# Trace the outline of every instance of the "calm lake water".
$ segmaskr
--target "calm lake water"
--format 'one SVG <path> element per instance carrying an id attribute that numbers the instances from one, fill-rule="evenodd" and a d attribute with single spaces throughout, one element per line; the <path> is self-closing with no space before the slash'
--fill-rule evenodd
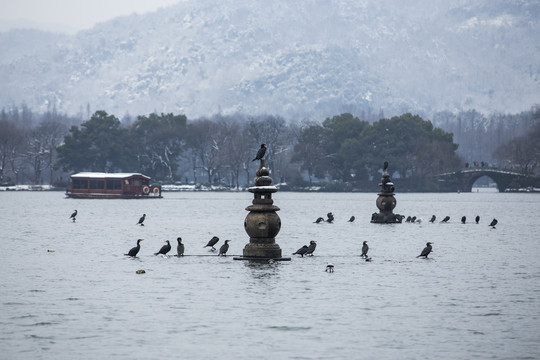
<path id="1" fill-rule="evenodd" d="M 0 192 L 0 306 L 0 359 L 419 359 L 540 359 L 540 196 L 536 194 L 469 193 L 454 194 L 397 194 L 396 213 L 424 218 L 421 224 L 376 225 L 368 222 L 375 209 L 376 194 L 308 193 L 277 192 L 273 197 L 283 224 L 276 240 L 291 261 L 272 264 L 254 264 L 233 260 L 233 255 L 241 255 L 248 238 L 242 225 L 253 195 L 249 193 L 165 193 L 161 200 L 73 200 L 58 192 Z M 213 235 L 221 237 L 218 246 L 230 238 L 229 256 L 186 256 L 182 258 L 154 256 L 165 241 L 183 237 L 187 255 L 211 255 L 204 246 Z M 289 255 L 312 239 L 318 244 L 314 257 L 300 258 Z M 132 259 L 122 255 L 134 246 L 137 238 L 144 238 L 138 258 Z M 366 262 L 359 256 L 363 240 L 369 241 L 372 262 Z M 333 224 L 313 224 L 314 220 L 332 210 L 336 219 Z M 428 260 L 416 258 L 428 241 L 434 242 L 432 254 Z M 144 228 L 135 224 L 143 212 L 147 214 Z M 67 219 L 75 208 L 80 212 L 75 223 Z M 328 262 L 335 264 L 335 273 L 324 272 Z M 495 217 L 499 221 L 495 230 L 487 225 Z M 448 224 L 438 223 L 446 214 L 452 218 Z M 433 213 L 438 218 L 435 224 L 427 222 Z M 346 222 L 352 214 L 357 217 L 355 223 Z M 459 222 L 462 215 L 468 216 L 466 225 Z M 479 226 L 472 220 L 478 214 L 481 218 Z M 140 269 L 147 271 L 142 276 L 135 273 Z"/>

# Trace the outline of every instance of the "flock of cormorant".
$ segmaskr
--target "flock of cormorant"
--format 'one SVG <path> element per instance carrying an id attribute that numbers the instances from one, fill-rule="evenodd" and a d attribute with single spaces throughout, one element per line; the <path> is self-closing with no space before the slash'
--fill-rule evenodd
<path id="1" fill-rule="evenodd" d="M 304 245 L 291 255 L 312 256 L 317 246 L 316 241 L 311 240 L 309 245 Z M 132 257 L 136 257 L 141 248 L 140 243 L 144 239 L 138 239 L 135 247 L 131 248 L 128 253 L 123 255 Z M 158 252 L 153 255 L 167 255 L 172 248 L 169 240 L 166 240 L 165 243 Z M 314 223 L 318 224 L 323 223 L 332 223 L 335 219 L 333 213 L 328 212 L 326 221 L 323 217 L 318 217 Z M 179 257 L 184 256 L 184 245 L 181 237 L 177 237 L 177 253 L 175 256 Z M 213 236 L 203 248 L 210 247 L 212 252 L 216 251 L 215 245 L 220 241 L 219 237 Z M 432 251 L 432 242 L 427 242 L 426 246 L 418 257 L 428 258 L 428 256 Z M 225 240 L 224 244 L 219 248 L 218 256 L 226 256 L 229 246 L 230 240 Z M 372 261 L 367 255 L 369 248 L 367 241 L 363 241 L 361 256 L 367 261 Z M 421 223 L 422 219 L 415 216 L 408 216 L 405 221 L 407 223 Z M 143 214 L 139 219 L 136 225 L 144 226 L 144 222 L 147 214 Z M 69 219 L 75 222 L 78 214 L 78 210 L 74 210 Z M 494 218 L 488 226 L 495 228 L 499 220 Z M 328 264 L 326 271 L 333 272 L 334 265 Z M 450 220 L 450 216 L 446 216 L 439 222 L 446 223 Z M 432 215 L 429 223 L 435 223 L 436 219 L 436 215 Z M 462 216 L 461 221 L 462 225 L 466 223 L 466 216 Z M 480 216 L 475 216 L 475 223 L 479 224 L 480 220 Z M 259 152 L 264 153 L 265 148 L 263 143 Z M 352 222 L 356 219 L 352 215 L 347 222 Z"/>
<path id="2" fill-rule="evenodd" d="M 313 222 L 317 224 L 326 223 L 332 223 L 335 219 L 333 213 L 329 212 L 326 221 L 323 217 L 319 217 Z M 417 258 L 420 257 L 428 258 L 428 256 L 432 251 L 432 246 L 433 242 L 427 242 L 425 247 Z M 367 241 L 363 241 L 361 257 L 365 258 L 368 262 L 372 260 L 367 255 L 369 248 Z M 408 216 L 405 220 L 405 216 L 401 215 L 403 220 L 404 218 L 406 223 L 422 223 L 422 219 L 415 216 Z M 300 255 L 303 257 L 306 253 L 308 248 L 305 244 L 304 246 L 296 251 L 293 255 Z M 494 229 L 498 222 L 498 220 L 494 218 L 489 225 L 490 227 Z M 445 216 L 439 223 L 448 223 L 450 219 L 450 216 Z M 334 265 L 330 264 L 327 267 L 326 271 L 333 272 Z M 431 219 L 428 221 L 431 223 L 435 223 L 436 215 L 432 215 Z M 475 218 L 475 223 L 479 224 L 480 220 L 480 216 L 478 214 Z M 462 216 L 461 221 L 462 224 L 466 224 L 466 216 Z M 352 222 L 355 220 L 355 216 L 351 216 L 348 222 Z"/>

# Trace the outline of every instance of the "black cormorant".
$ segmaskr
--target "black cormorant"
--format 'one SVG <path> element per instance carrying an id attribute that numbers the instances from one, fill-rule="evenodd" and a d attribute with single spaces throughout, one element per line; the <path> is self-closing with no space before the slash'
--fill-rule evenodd
<path id="1" fill-rule="evenodd" d="M 417 217 L 415 216 L 414 215 L 411 219 L 412 224 L 413 223 L 416 222 Z"/>
<path id="2" fill-rule="evenodd" d="M 475 220 L 476 224 L 478 224 L 480 220 L 480 216 L 476 216 Z"/>
<path id="3" fill-rule="evenodd" d="M 440 222 L 446 223 L 451 219 L 449 218 L 451 217 L 447 216 Z"/>
<path id="4" fill-rule="evenodd" d="M 147 214 L 143 214 L 142 218 L 141 216 L 137 224 L 138 225 L 144 226 L 143 222 L 144 222 L 146 215 Z"/>
<path id="5" fill-rule="evenodd" d="M 327 218 L 326 222 L 331 223 L 334 221 L 334 214 L 333 216 L 332 212 L 330 212 L 327 214 Z"/>
<path id="6" fill-rule="evenodd" d="M 178 244 L 177 247 L 177 257 L 183 256 L 184 254 L 184 244 L 182 243 L 182 239 L 183 238 L 179 237 L 177 239 Z"/>
<path id="7" fill-rule="evenodd" d="M 228 243 L 232 240 L 225 240 L 225 243 L 220 247 L 218 257 L 219 255 L 224 256 L 226 256 L 226 254 L 229 248 L 229 244 Z"/>
<path id="8" fill-rule="evenodd" d="M 490 227 L 495 228 L 495 227 L 497 224 L 498 223 L 497 218 L 496 220 L 495 217 L 489 225 Z"/>
<path id="9" fill-rule="evenodd" d="M 309 246 L 305 245 L 303 246 L 296 251 L 296 252 L 292 254 L 295 255 L 297 254 L 302 256 L 301 257 L 305 256 L 303 255 L 308 251 L 308 247 Z"/>
<path id="10" fill-rule="evenodd" d="M 406 222 L 411 222 L 412 219 L 411 216 L 409 216 L 406 218 Z"/>
<path id="11" fill-rule="evenodd" d="M 347 221 L 350 222 L 354 222 L 355 218 L 355 216 L 351 216 L 349 220 Z"/>
<path id="12" fill-rule="evenodd" d="M 264 157 L 266 150 L 266 144 L 261 144 L 261 146 L 258 151 L 255 158 L 251 161 L 260 160 Z"/>
<path id="13" fill-rule="evenodd" d="M 436 221 L 436 216 L 434 215 L 433 214 L 430 220 L 431 223 L 434 223 L 435 219 Z"/>
<path id="14" fill-rule="evenodd" d="M 461 219 L 461 223 L 464 224 L 466 223 L 466 216 L 463 216 Z"/>
<path id="15" fill-rule="evenodd" d="M 165 255 L 171 250 L 171 246 L 169 240 L 166 240 L 166 245 L 163 245 L 159 252 L 153 254 L 156 255 L 160 254 Z"/>
<path id="16" fill-rule="evenodd" d="M 305 254 L 306 256 L 308 255 L 313 256 L 313 252 L 315 251 L 317 245 L 315 241 L 311 240 L 313 241 L 310 241 L 310 245 L 309 245 L 307 250 Z"/>
<path id="17" fill-rule="evenodd" d="M 214 245 L 216 245 L 219 240 L 220 239 L 216 236 L 213 236 L 208 242 L 206 246 L 203 247 L 207 247 L 209 246 L 211 247 L 211 251 L 215 251 Z"/>
<path id="18" fill-rule="evenodd" d="M 125 254 L 123 255 L 134 257 L 136 257 L 140 249 L 140 242 L 144 240 L 142 239 L 138 239 L 137 241 L 137 245 L 135 247 L 131 248 L 127 254 Z"/>
<path id="19" fill-rule="evenodd" d="M 328 263 L 325 270 L 327 272 L 334 272 L 334 265 L 332 263 Z"/>
<path id="20" fill-rule="evenodd" d="M 74 220 L 72 221 L 74 222 L 76 221 L 76 217 L 78 213 L 78 211 L 77 210 L 73 210 L 75 211 L 71 214 L 70 219 Z"/>
<path id="21" fill-rule="evenodd" d="M 369 246 L 367 245 L 367 241 L 363 241 L 362 252 L 361 257 L 367 257 L 368 249 L 369 251 Z"/>
<path id="22" fill-rule="evenodd" d="M 324 222 L 324 218 L 322 217 L 321 217 L 317 218 L 317 219 L 314 223 L 320 224 L 318 223 Z"/>
<path id="23" fill-rule="evenodd" d="M 416 257 L 422 257 L 427 258 L 430 253 L 431 253 L 432 249 L 432 244 L 431 242 L 427 242 L 426 247 L 424 248 L 419 256 Z"/>

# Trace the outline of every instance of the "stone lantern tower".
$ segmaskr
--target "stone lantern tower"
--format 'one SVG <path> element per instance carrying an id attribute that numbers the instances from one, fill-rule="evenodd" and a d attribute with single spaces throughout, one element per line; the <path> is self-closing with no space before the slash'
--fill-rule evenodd
<path id="1" fill-rule="evenodd" d="M 244 228 L 250 238 L 249 243 L 245 245 L 242 257 L 233 258 L 236 260 L 266 260 L 283 261 L 290 260 L 290 258 L 282 258 L 282 251 L 279 245 L 274 241 L 281 228 L 281 220 L 276 212 L 281 209 L 273 204 L 272 194 L 278 191 L 276 187 L 272 185 L 272 180 L 266 167 L 263 159 L 261 159 L 260 166 L 256 172 L 255 185 L 247 190 L 255 195 L 251 205 L 245 209 L 249 212 L 244 221 Z"/>
<path id="2" fill-rule="evenodd" d="M 371 223 L 401 223 L 403 218 L 401 215 L 392 213 L 397 203 L 394 197 L 394 185 L 390 178 L 387 168 L 388 168 L 388 162 L 385 161 L 383 169 L 383 174 L 379 186 L 381 186 L 381 191 L 378 195 L 376 202 L 376 207 L 380 210 L 379 213 L 372 213 Z"/>

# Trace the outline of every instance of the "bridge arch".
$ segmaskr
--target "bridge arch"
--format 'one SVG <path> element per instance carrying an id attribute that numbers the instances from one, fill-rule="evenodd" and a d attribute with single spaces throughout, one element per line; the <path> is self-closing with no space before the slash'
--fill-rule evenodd
<path id="1" fill-rule="evenodd" d="M 479 169 L 468 169 L 470 168 L 450 173 L 440 174 L 439 179 L 441 182 L 441 188 L 447 191 L 452 191 L 471 192 L 473 184 L 481 177 L 486 176 L 492 179 L 497 184 L 498 192 L 504 192 L 506 188 L 531 186 L 531 183 L 538 182 L 538 178 L 527 177 L 520 173 L 496 169 L 487 169 L 483 168 Z"/>

